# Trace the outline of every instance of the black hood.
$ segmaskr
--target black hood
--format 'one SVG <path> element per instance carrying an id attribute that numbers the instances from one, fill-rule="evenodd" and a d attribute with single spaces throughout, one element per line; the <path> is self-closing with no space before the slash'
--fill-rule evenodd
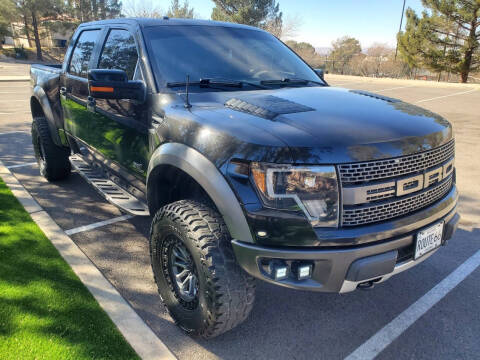
<path id="1" fill-rule="evenodd" d="M 366 92 L 328 87 L 294 87 L 274 90 L 191 93 L 192 113 L 201 118 L 221 132 L 226 132 L 244 141 L 258 144 L 265 138 L 274 138 L 289 148 L 292 162 L 308 164 L 339 163 L 395 157 L 423 151 L 440 146 L 452 138 L 451 124 L 440 116 L 419 107 L 397 100 Z"/>

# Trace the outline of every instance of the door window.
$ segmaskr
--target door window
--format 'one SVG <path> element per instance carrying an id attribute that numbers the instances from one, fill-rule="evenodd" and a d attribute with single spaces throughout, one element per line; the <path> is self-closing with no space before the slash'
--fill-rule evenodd
<path id="1" fill-rule="evenodd" d="M 97 38 L 99 34 L 100 30 L 86 30 L 81 33 L 77 42 L 74 49 L 71 59 L 69 69 L 70 74 L 86 78 L 88 71 L 88 67 L 93 51 Z"/>
<path id="2" fill-rule="evenodd" d="M 99 61 L 98 68 L 103 69 L 117 69 L 124 70 L 127 74 L 129 80 L 132 80 L 134 76 L 138 58 L 138 54 L 134 38 L 127 30 L 114 29 L 109 32 L 108 37 L 103 48 Z"/>

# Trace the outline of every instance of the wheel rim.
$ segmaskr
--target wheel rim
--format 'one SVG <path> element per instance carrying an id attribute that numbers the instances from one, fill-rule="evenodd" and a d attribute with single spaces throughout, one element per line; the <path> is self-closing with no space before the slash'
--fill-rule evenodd
<path id="1" fill-rule="evenodd" d="M 174 286 L 174 290 L 177 296 L 185 302 L 188 303 L 196 302 L 198 294 L 198 279 L 193 259 L 190 253 L 183 243 L 178 238 L 174 237 L 176 239 L 170 244 L 168 251 L 169 254 L 168 259 L 168 264 L 171 280 Z"/>

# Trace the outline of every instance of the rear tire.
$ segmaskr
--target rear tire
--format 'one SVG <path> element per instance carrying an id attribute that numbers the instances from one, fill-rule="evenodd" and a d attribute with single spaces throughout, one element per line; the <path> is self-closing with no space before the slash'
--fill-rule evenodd
<path id="1" fill-rule="evenodd" d="M 152 223 L 150 235 L 150 248 L 152 268 L 161 299 L 172 317 L 181 328 L 190 334 L 210 338 L 217 336 L 237 326 L 247 318 L 253 306 L 255 295 L 255 280 L 241 269 L 236 261 L 231 244 L 231 239 L 222 217 L 208 206 L 192 200 L 181 200 L 165 206 L 156 213 Z M 190 275 L 192 280 L 192 285 L 187 281 Z M 184 269 L 189 270 L 182 276 Z M 182 280 L 186 285 L 182 285 Z"/>
<path id="2" fill-rule="evenodd" d="M 70 160 L 69 162 L 70 149 L 65 147 L 56 145 L 51 138 L 49 127 L 47 121 L 44 117 L 37 117 L 33 120 L 31 133 L 32 135 L 32 142 L 36 159 L 39 165 L 41 175 L 45 177 L 48 181 L 54 181 L 63 179 L 69 176 L 71 169 Z"/>

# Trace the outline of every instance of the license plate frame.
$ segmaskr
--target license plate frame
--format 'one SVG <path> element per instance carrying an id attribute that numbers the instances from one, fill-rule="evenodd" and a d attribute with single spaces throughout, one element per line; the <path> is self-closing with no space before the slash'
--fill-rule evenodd
<path id="1" fill-rule="evenodd" d="M 431 226 L 417 233 L 415 244 L 414 260 L 416 260 L 436 249 L 440 247 L 442 243 L 443 238 L 444 226 L 444 222 L 442 221 Z"/>

